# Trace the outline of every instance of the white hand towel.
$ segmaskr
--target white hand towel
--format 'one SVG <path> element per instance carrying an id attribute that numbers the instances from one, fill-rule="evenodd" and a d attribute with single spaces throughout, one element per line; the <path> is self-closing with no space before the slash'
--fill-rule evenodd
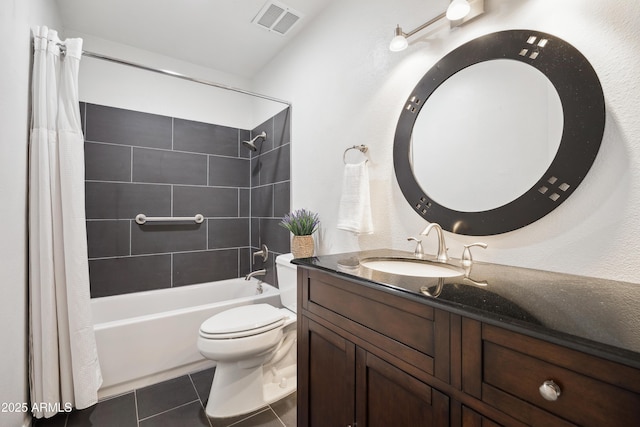
<path id="1" fill-rule="evenodd" d="M 352 232 L 358 234 L 369 234 L 373 233 L 373 229 L 370 199 L 369 181 L 367 161 L 356 164 L 345 164 L 342 192 L 339 208 L 337 228 L 343 230 Z"/>

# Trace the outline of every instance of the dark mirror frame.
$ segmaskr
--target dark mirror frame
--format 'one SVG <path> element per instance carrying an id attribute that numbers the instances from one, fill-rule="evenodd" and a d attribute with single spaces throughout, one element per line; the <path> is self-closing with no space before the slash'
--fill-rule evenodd
<path id="1" fill-rule="evenodd" d="M 417 213 L 429 222 L 437 222 L 446 230 L 459 234 L 472 235 L 489 235 L 505 233 L 526 226 L 548 214 L 568 198 L 583 180 L 595 159 L 601 143 L 605 124 L 605 108 L 603 91 L 599 80 L 593 68 L 584 56 L 574 47 L 560 38 L 543 32 L 528 30 L 507 30 L 479 37 L 457 48 L 445 56 L 429 70 L 419 82 L 404 105 L 396 129 L 393 151 L 395 174 L 405 198 Z M 429 188 L 423 189 L 414 176 L 410 159 L 412 130 L 416 120 L 426 101 L 443 82 L 462 69 L 481 62 L 496 59 L 512 59 L 528 64 L 543 73 L 551 82 L 557 91 L 562 104 L 564 123 L 560 144 L 556 155 L 548 169 L 530 189 L 516 199 L 502 206 L 489 210 L 477 212 L 466 212 L 453 210 L 439 204 L 428 196 Z M 546 44 L 540 45 L 540 40 L 546 40 Z M 437 153 L 433 157 L 437 162 Z"/>

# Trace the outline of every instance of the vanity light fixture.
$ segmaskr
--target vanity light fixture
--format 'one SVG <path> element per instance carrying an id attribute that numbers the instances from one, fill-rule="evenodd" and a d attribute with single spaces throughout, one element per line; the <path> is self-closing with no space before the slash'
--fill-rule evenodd
<path id="1" fill-rule="evenodd" d="M 401 51 L 407 48 L 408 44 L 407 37 L 408 35 L 404 34 L 400 26 L 398 25 L 395 30 L 395 37 L 391 41 L 390 46 L 389 44 L 389 49 L 393 52 Z"/>
<path id="2" fill-rule="evenodd" d="M 476 17 L 484 12 L 484 0 L 453 0 L 450 4 L 446 11 L 407 33 L 403 32 L 402 28 L 398 25 L 395 30 L 395 35 L 391 41 L 389 49 L 394 52 L 402 51 L 408 47 L 408 38 L 446 17 L 450 22 L 450 27 L 453 28 L 462 24 Z"/>

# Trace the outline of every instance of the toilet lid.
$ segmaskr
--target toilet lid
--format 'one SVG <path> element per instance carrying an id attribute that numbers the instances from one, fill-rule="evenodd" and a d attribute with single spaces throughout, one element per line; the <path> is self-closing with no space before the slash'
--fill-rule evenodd
<path id="1" fill-rule="evenodd" d="M 243 306 L 233 308 L 217 314 L 211 317 L 201 324 L 200 331 L 201 335 L 211 338 L 234 338 L 242 336 L 246 336 L 270 330 L 280 326 L 284 323 L 284 315 L 282 311 L 268 304 L 255 304 Z"/>

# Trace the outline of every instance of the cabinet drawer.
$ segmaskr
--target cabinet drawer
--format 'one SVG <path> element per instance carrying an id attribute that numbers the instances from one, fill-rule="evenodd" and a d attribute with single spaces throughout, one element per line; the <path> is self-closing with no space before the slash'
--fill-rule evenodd
<path id="1" fill-rule="evenodd" d="M 314 312 L 314 306 L 318 306 L 331 311 L 401 343 L 429 356 L 434 356 L 434 309 L 428 306 L 383 292 L 330 276 L 311 271 L 306 292 L 306 301 L 302 302 L 310 311 Z"/>
<path id="2" fill-rule="evenodd" d="M 607 370 L 606 375 L 610 377 L 616 376 L 614 363 L 581 354 L 579 360 L 571 361 L 572 350 L 512 333 L 488 327 L 490 333 L 485 333 L 486 326 L 483 330 L 483 344 L 482 397 L 485 402 L 531 425 L 540 425 L 550 423 L 555 425 L 568 424 L 552 417 L 556 416 L 573 423 L 585 426 L 614 426 L 633 425 L 640 420 L 640 395 L 632 391 L 610 383 L 596 378 L 586 369 Z M 552 381 L 559 387 L 560 393 L 555 401 L 544 400 L 538 388 L 546 381 Z M 536 350 L 531 352 L 527 350 L 528 345 L 536 345 Z M 625 367 L 621 368 L 620 375 L 624 375 Z M 518 346 L 518 340 L 527 345 Z M 509 334 L 515 341 L 507 339 Z M 492 340 L 486 338 L 498 338 Z"/>

